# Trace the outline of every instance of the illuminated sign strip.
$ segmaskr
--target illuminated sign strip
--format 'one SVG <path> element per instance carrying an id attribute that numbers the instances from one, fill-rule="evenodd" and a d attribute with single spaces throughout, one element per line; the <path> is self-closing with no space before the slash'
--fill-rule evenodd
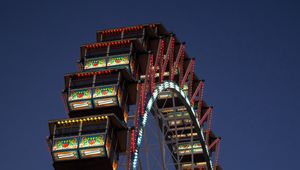
<path id="1" fill-rule="evenodd" d="M 100 154 L 101 153 L 100 150 L 93 150 L 91 151 L 85 151 L 85 155 L 88 155 L 86 156 L 91 155 Z"/>
<path id="2" fill-rule="evenodd" d="M 97 58 L 99 59 L 95 59 L 87 60 L 85 63 L 85 64 L 84 68 L 87 69 L 101 68 L 106 67 L 106 60 L 102 58 Z"/>
<path id="3" fill-rule="evenodd" d="M 100 105 L 111 104 L 115 102 L 111 99 L 108 100 L 103 100 L 97 101 L 97 104 Z"/>
<path id="4" fill-rule="evenodd" d="M 115 96 L 116 94 L 116 89 L 115 85 L 111 86 L 97 87 L 96 87 L 93 92 L 93 98 L 104 97 L 111 96 Z"/>
<path id="5" fill-rule="evenodd" d="M 123 55 L 119 56 L 113 56 L 108 59 L 107 66 L 112 66 L 125 65 L 129 64 L 129 56 L 125 55 L 121 56 Z"/>
<path id="6" fill-rule="evenodd" d="M 108 67 L 116 66 L 127 65 L 129 64 L 130 56 L 129 54 L 122 54 L 124 55 L 120 55 L 108 56 L 109 57 L 104 56 L 96 58 L 91 59 L 87 59 L 84 63 L 84 68 L 85 70 L 98 69 L 104 69 Z"/>
<path id="7" fill-rule="evenodd" d="M 85 103 L 75 104 L 72 106 L 75 108 L 79 108 L 89 106 L 88 102 L 83 102 Z"/>
<path id="8" fill-rule="evenodd" d="M 58 157 L 59 159 L 64 158 L 68 158 L 73 157 L 76 155 L 73 153 L 67 153 L 65 154 L 61 153 L 63 154 L 58 154 Z"/>
<path id="9" fill-rule="evenodd" d="M 92 108 L 91 101 L 89 100 L 85 101 L 80 101 L 70 102 L 69 105 L 71 110 L 77 110 L 88 109 Z"/>
<path id="10" fill-rule="evenodd" d="M 197 167 L 202 168 L 206 166 L 206 162 L 199 162 L 194 165 L 199 166 Z M 183 166 L 181 167 L 188 168 L 192 168 L 192 164 L 190 163 L 186 163 L 181 165 Z M 196 167 L 195 166 L 195 168 L 196 168 Z"/>
<path id="11" fill-rule="evenodd" d="M 80 89 L 78 90 L 73 90 L 69 92 L 69 96 L 68 100 L 71 101 L 79 100 L 90 99 L 91 97 L 91 90 L 89 89 Z"/>
<path id="12" fill-rule="evenodd" d="M 75 136 L 74 138 L 70 138 L 56 139 L 53 141 L 53 145 L 52 150 L 55 151 L 63 150 L 76 149 L 78 146 L 78 140 Z"/>
<path id="13" fill-rule="evenodd" d="M 82 158 L 96 157 L 100 157 L 105 156 L 105 153 L 104 148 L 100 147 L 102 148 L 96 148 L 88 149 L 80 150 L 80 154 Z"/>
<path id="14" fill-rule="evenodd" d="M 71 160 L 78 159 L 78 156 L 77 151 L 66 151 L 64 152 L 54 152 L 53 155 L 54 160 L 58 161 Z"/>
<path id="15" fill-rule="evenodd" d="M 103 135 L 90 135 L 86 136 L 81 136 L 79 144 L 79 148 L 93 147 L 98 146 L 103 146 L 105 143 L 105 136 Z"/>
<path id="16" fill-rule="evenodd" d="M 94 99 L 95 107 L 105 107 L 117 105 L 117 103 L 116 98 L 100 98 L 98 99 Z"/>

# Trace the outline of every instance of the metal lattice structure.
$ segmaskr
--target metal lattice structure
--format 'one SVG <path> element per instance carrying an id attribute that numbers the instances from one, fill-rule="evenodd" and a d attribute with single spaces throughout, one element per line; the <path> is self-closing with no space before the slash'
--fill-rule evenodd
<path id="1" fill-rule="evenodd" d="M 218 163 L 219 150 L 221 138 L 215 135 L 211 129 L 213 108 L 206 103 L 203 98 L 204 80 L 199 79 L 195 73 L 195 58 L 190 58 L 185 50 L 185 43 L 179 41 L 175 34 L 169 32 L 160 24 L 148 24 L 144 25 L 105 30 L 97 32 L 97 43 L 88 44 L 81 46 L 80 60 L 78 62 L 79 72 L 67 74 L 65 76 L 65 87 L 63 93 L 63 97 L 69 118 L 49 121 L 49 128 L 50 134 L 47 140 L 53 160 L 53 165 L 56 170 L 81 169 L 106 169 L 110 170 L 121 169 L 173 169 L 188 170 L 192 169 L 205 170 L 217 170 L 222 169 Z"/>

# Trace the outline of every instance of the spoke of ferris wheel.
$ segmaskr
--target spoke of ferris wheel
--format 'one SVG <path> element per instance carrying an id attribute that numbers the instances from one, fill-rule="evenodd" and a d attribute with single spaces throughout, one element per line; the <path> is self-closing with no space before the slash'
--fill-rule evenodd
<path id="1" fill-rule="evenodd" d="M 162 160 L 163 170 L 166 170 L 166 168 L 165 161 L 166 163 L 165 156 L 165 151 L 164 138 L 160 137 L 162 136 L 163 133 L 164 135 L 164 128 L 162 128 L 162 132 L 159 131 L 159 128 L 157 128 L 158 132 L 158 141 L 160 145 L 159 144 L 160 148 L 160 152 L 162 153 L 161 156 Z M 154 118 L 158 120 L 154 121 L 157 122 L 157 127 L 159 127 L 159 119 L 157 119 L 157 117 Z"/>
<path id="2" fill-rule="evenodd" d="M 163 116 L 161 116 L 162 118 L 161 117 L 162 128 L 162 132 L 163 138 L 158 140 L 162 142 L 159 143 L 161 143 L 160 148 L 163 151 L 160 151 L 164 154 L 162 154 L 163 158 L 163 164 L 165 169 L 167 169 L 166 162 L 165 158 L 166 158 L 165 146 L 166 142 L 165 141 L 167 134 L 166 132 L 165 134 L 165 125 L 169 125 L 168 124 L 164 122 L 167 122 L 165 121 Z M 157 106 L 157 103 L 154 104 L 155 109 L 154 110 L 156 111 L 155 115 L 163 115 L 157 110 L 159 110 Z M 173 98 L 172 96 L 173 107 L 175 107 L 175 101 L 174 96 L 172 93 Z M 159 119 L 157 119 L 157 122 L 159 127 Z M 174 157 L 173 153 L 170 153 L 173 158 L 174 158 Z M 163 106 L 163 108 L 164 108 L 166 101 L 165 99 L 165 102 Z M 176 160 L 178 161 L 178 159 L 173 159 Z M 161 138 L 161 135 L 160 136 Z"/>
<path id="3" fill-rule="evenodd" d="M 147 170 L 150 170 L 150 166 L 149 155 L 149 148 L 147 135 L 147 131 L 145 128 L 144 132 L 145 140 L 144 138 L 145 144 L 145 154 L 146 158 Z"/>
<path id="4" fill-rule="evenodd" d="M 148 154 L 146 148 L 148 147 L 149 149 L 149 147 L 153 148 L 158 146 L 154 144 L 150 145 L 149 144 L 148 142 L 147 144 L 145 139 L 144 144 L 144 148 L 142 149 L 146 155 L 149 154 L 148 159 L 149 160 L 145 160 L 150 162 L 150 157 L 152 161 L 151 161 L 152 163 L 155 162 L 155 164 L 159 165 L 161 168 L 159 169 L 162 169 L 162 166 L 159 159 L 158 159 L 157 155 L 154 154 L 153 150 L 149 151 L 151 150 L 149 150 Z M 145 132 L 146 134 L 150 134 L 151 133 L 147 133 L 150 128 L 149 129 L 145 129 Z M 149 169 L 151 169 L 150 167 Z M 147 145 L 149 146 L 146 146 Z"/>
<path id="5" fill-rule="evenodd" d="M 164 142 L 163 144 L 164 139 L 161 138 L 161 134 L 164 133 L 160 131 L 159 126 L 159 117 L 158 119 L 159 113 L 156 111 L 158 111 L 156 102 L 155 102 L 153 107 L 154 113 L 153 118 L 154 116 L 154 122 L 156 122 L 157 126 L 157 138 L 159 145 L 161 155 L 160 153 L 162 168 L 164 170 L 166 169 L 165 162 L 165 155 Z M 153 130 L 154 129 L 150 128 L 152 132 L 153 134 Z M 163 128 L 162 129 L 163 131 Z"/>

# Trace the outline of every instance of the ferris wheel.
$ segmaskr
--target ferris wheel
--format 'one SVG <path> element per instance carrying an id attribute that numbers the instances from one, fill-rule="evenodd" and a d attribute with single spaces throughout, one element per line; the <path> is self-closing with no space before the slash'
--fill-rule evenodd
<path id="1" fill-rule="evenodd" d="M 69 118 L 49 121 L 49 128 L 50 134 L 47 140 L 53 160 L 53 165 L 56 170 L 65 169 L 107 169 L 111 170 L 120 169 L 134 170 L 139 169 L 169 169 L 190 170 L 194 169 L 201 170 L 221 170 L 218 160 L 219 150 L 221 138 L 215 135 L 211 129 L 213 108 L 206 103 L 203 98 L 204 80 L 198 78 L 194 71 L 195 65 L 195 58 L 190 58 L 185 50 L 185 44 L 179 41 L 175 34 L 167 31 L 162 24 L 148 24 L 136 26 L 97 31 L 97 43 L 88 44 L 81 46 L 80 60 L 78 62 L 80 72 L 65 74 L 65 87 L 63 93 L 63 97 Z"/>

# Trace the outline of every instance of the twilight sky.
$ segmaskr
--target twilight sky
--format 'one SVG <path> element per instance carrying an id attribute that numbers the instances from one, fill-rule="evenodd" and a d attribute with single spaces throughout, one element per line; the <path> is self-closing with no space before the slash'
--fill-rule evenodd
<path id="1" fill-rule="evenodd" d="M 300 68 L 300 1 L 294 0 L 253 0 L 249 1 L 233 0 L 164 1 L 160 0 L 110 1 L 50 1 L 44 2 L 36 0 L 20 1 L 1 1 L 0 10 L 0 45 L 2 66 L 0 70 L 2 91 L 0 100 L 1 114 L 1 169 L 6 170 L 52 170 L 52 161 L 45 142 L 48 133 L 47 120 L 66 117 L 60 94 L 63 87 L 63 74 L 76 71 L 75 61 L 79 58 L 79 48 L 81 44 L 95 41 L 97 30 L 114 27 L 121 26 L 155 22 L 162 22 L 168 30 L 175 32 L 180 40 L 187 42 L 187 50 L 190 56 L 196 57 L 196 63 L 197 74 L 205 80 L 205 100 L 214 107 L 213 130 L 222 137 L 220 156 L 220 162 L 225 170 L 268 170 L 297 169 L 299 161 L 299 142 L 300 96 L 299 92 L 300 82 L 299 78 Z"/>

